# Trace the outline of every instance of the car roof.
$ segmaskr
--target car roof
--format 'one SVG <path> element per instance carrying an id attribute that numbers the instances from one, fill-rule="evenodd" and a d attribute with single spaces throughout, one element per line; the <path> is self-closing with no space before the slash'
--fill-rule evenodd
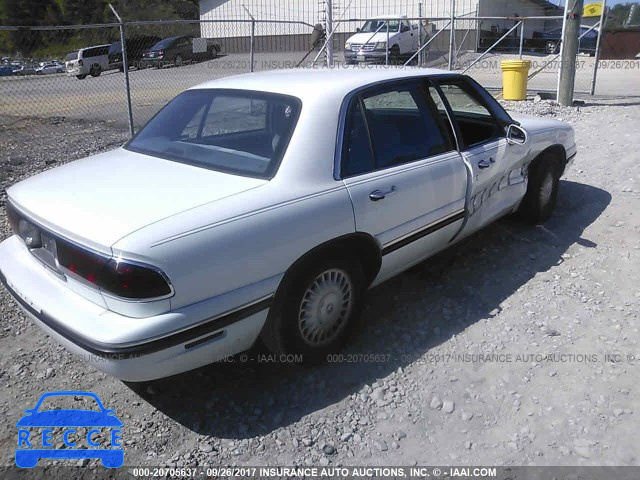
<path id="1" fill-rule="evenodd" d="M 407 15 L 403 15 L 392 13 L 388 13 L 390 14 L 373 16 L 372 16 L 368 18 L 372 20 L 383 19 L 392 19 L 390 20 L 398 19 L 402 19 L 407 18 Z"/>
<path id="2" fill-rule="evenodd" d="M 430 68 L 409 68 L 389 67 L 377 66 L 338 68 L 331 69 L 325 68 L 310 69 L 312 68 L 272 70 L 227 77 L 197 85 L 192 89 L 209 89 L 213 88 L 249 90 L 283 94 L 296 96 L 303 101 L 323 99 L 329 100 L 337 98 L 341 99 L 354 90 L 386 81 L 438 75 L 459 75 L 459 73 Z"/>
<path id="3" fill-rule="evenodd" d="M 88 49 L 104 47 L 109 47 L 112 45 L 110 44 L 102 44 L 100 45 L 96 45 L 84 47 L 80 49 L 79 48 L 79 52 L 81 50 L 83 51 Z"/>

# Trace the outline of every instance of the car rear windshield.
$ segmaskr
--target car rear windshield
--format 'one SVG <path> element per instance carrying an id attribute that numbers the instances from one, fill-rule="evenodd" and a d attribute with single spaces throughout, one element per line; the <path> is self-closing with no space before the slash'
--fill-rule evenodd
<path id="1" fill-rule="evenodd" d="M 72 61 L 77 59 L 78 57 L 78 51 L 77 51 L 67 54 L 66 59 L 66 61 Z"/>
<path id="2" fill-rule="evenodd" d="M 164 39 L 163 39 L 154 45 L 151 49 L 152 50 L 158 50 L 167 48 L 171 46 L 179 37 L 169 37 Z"/>
<path id="3" fill-rule="evenodd" d="M 291 96 L 242 90 L 216 89 L 194 89 L 180 94 L 159 112 L 126 146 L 128 150 L 204 168 L 235 174 L 259 178 L 271 178 L 275 173 L 293 132 L 301 109 L 301 100 Z"/>

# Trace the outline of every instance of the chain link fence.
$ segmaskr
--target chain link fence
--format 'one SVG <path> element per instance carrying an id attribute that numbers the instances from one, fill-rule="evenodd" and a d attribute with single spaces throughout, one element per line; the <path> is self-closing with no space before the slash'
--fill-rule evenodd
<path id="1" fill-rule="evenodd" d="M 175 95 L 192 86 L 222 77 L 255 71 L 289 68 L 313 68 L 331 63 L 336 69 L 358 60 L 366 44 L 382 42 L 356 41 L 354 35 L 369 37 L 382 33 L 386 48 L 379 45 L 384 53 L 376 58 L 377 63 L 450 69 L 469 74 L 485 86 L 498 91 L 502 85 L 501 61 L 520 58 L 532 61 L 529 84 L 530 93 L 556 91 L 560 66 L 557 49 L 561 39 L 542 34 L 562 29 L 562 16 L 479 16 L 477 3 L 460 1 L 455 9 L 446 10 L 447 0 L 438 0 L 444 8 L 435 9 L 434 4 L 407 2 L 407 17 L 384 19 L 385 14 L 361 16 L 362 10 L 352 8 L 352 1 L 333 11 L 332 19 L 318 9 L 306 11 L 303 19 L 296 19 L 291 11 L 283 19 L 259 18 L 247 8 L 228 19 L 212 18 L 189 21 L 144 21 L 78 26 L 28 27 L 0 26 L 0 52 L 4 56 L 0 79 L 0 106 L 3 117 L 59 119 L 78 121 L 106 122 L 115 128 L 127 131 L 130 119 L 134 130 L 142 125 Z M 591 91 L 596 63 L 586 46 L 577 57 L 576 92 Z M 411 45 L 398 43 L 403 35 L 410 39 Z M 589 45 L 595 42 L 589 34 Z"/>

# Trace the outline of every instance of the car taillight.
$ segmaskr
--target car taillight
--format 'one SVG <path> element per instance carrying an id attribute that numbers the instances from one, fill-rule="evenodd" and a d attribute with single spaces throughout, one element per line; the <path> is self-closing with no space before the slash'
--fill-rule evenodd
<path id="1" fill-rule="evenodd" d="M 19 235 L 19 225 L 20 217 L 18 213 L 11 203 L 12 202 L 6 202 L 6 212 L 9 223 L 13 233 L 16 235 Z"/>
<path id="2" fill-rule="evenodd" d="M 61 240 L 57 240 L 57 251 L 58 263 L 67 270 L 108 293 L 124 298 L 141 300 L 162 297 L 171 294 L 171 288 L 165 276 L 160 272 L 152 267 L 127 261 L 121 261 L 88 251 L 68 242 Z"/>
<path id="3" fill-rule="evenodd" d="M 162 50 L 158 51 L 158 55 L 161 56 L 165 55 L 164 54 L 164 52 L 165 51 Z"/>
<path id="4" fill-rule="evenodd" d="M 171 287 L 163 274 L 156 270 L 146 266 L 125 261 L 119 261 L 111 258 L 103 268 L 99 278 L 101 288 L 118 296 L 131 299 L 136 299 L 155 298 L 167 296 L 171 293 Z"/>

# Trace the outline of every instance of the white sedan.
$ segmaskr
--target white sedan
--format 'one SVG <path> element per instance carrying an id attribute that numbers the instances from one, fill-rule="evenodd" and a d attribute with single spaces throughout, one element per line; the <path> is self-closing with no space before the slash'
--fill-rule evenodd
<path id="1" fill-rule="evenodd" d="M 8 189 L 7 213 L 15 234 L 0 244 L 0 277 L 16 300 L 50 336 L 98 368 L 125 381 L 144 381 L 188 371 L 250 348 L 259 338 L 275 352 L 298 355 L 314 363 L 340 348 L 355 330 L 367 289 L 390 278 L 511 212 L 528 222 L 544 222 L 554 209 L 560 178 L 576 154 L 573 129 L 560 121 L 510 116 L 480 85 L 467 76 L 431 69 L 273 71 L 220 79 L 192 88 L 177 96 L 123 148 L 83 159 L 26 179 Z"/>
<path id="2" fill-rule="evenodd" d="M 38 75 L 64 73 L 65 69 L 65 65 L 58 63 L 47 63 L 35 69 L 35 74 Z"/>

